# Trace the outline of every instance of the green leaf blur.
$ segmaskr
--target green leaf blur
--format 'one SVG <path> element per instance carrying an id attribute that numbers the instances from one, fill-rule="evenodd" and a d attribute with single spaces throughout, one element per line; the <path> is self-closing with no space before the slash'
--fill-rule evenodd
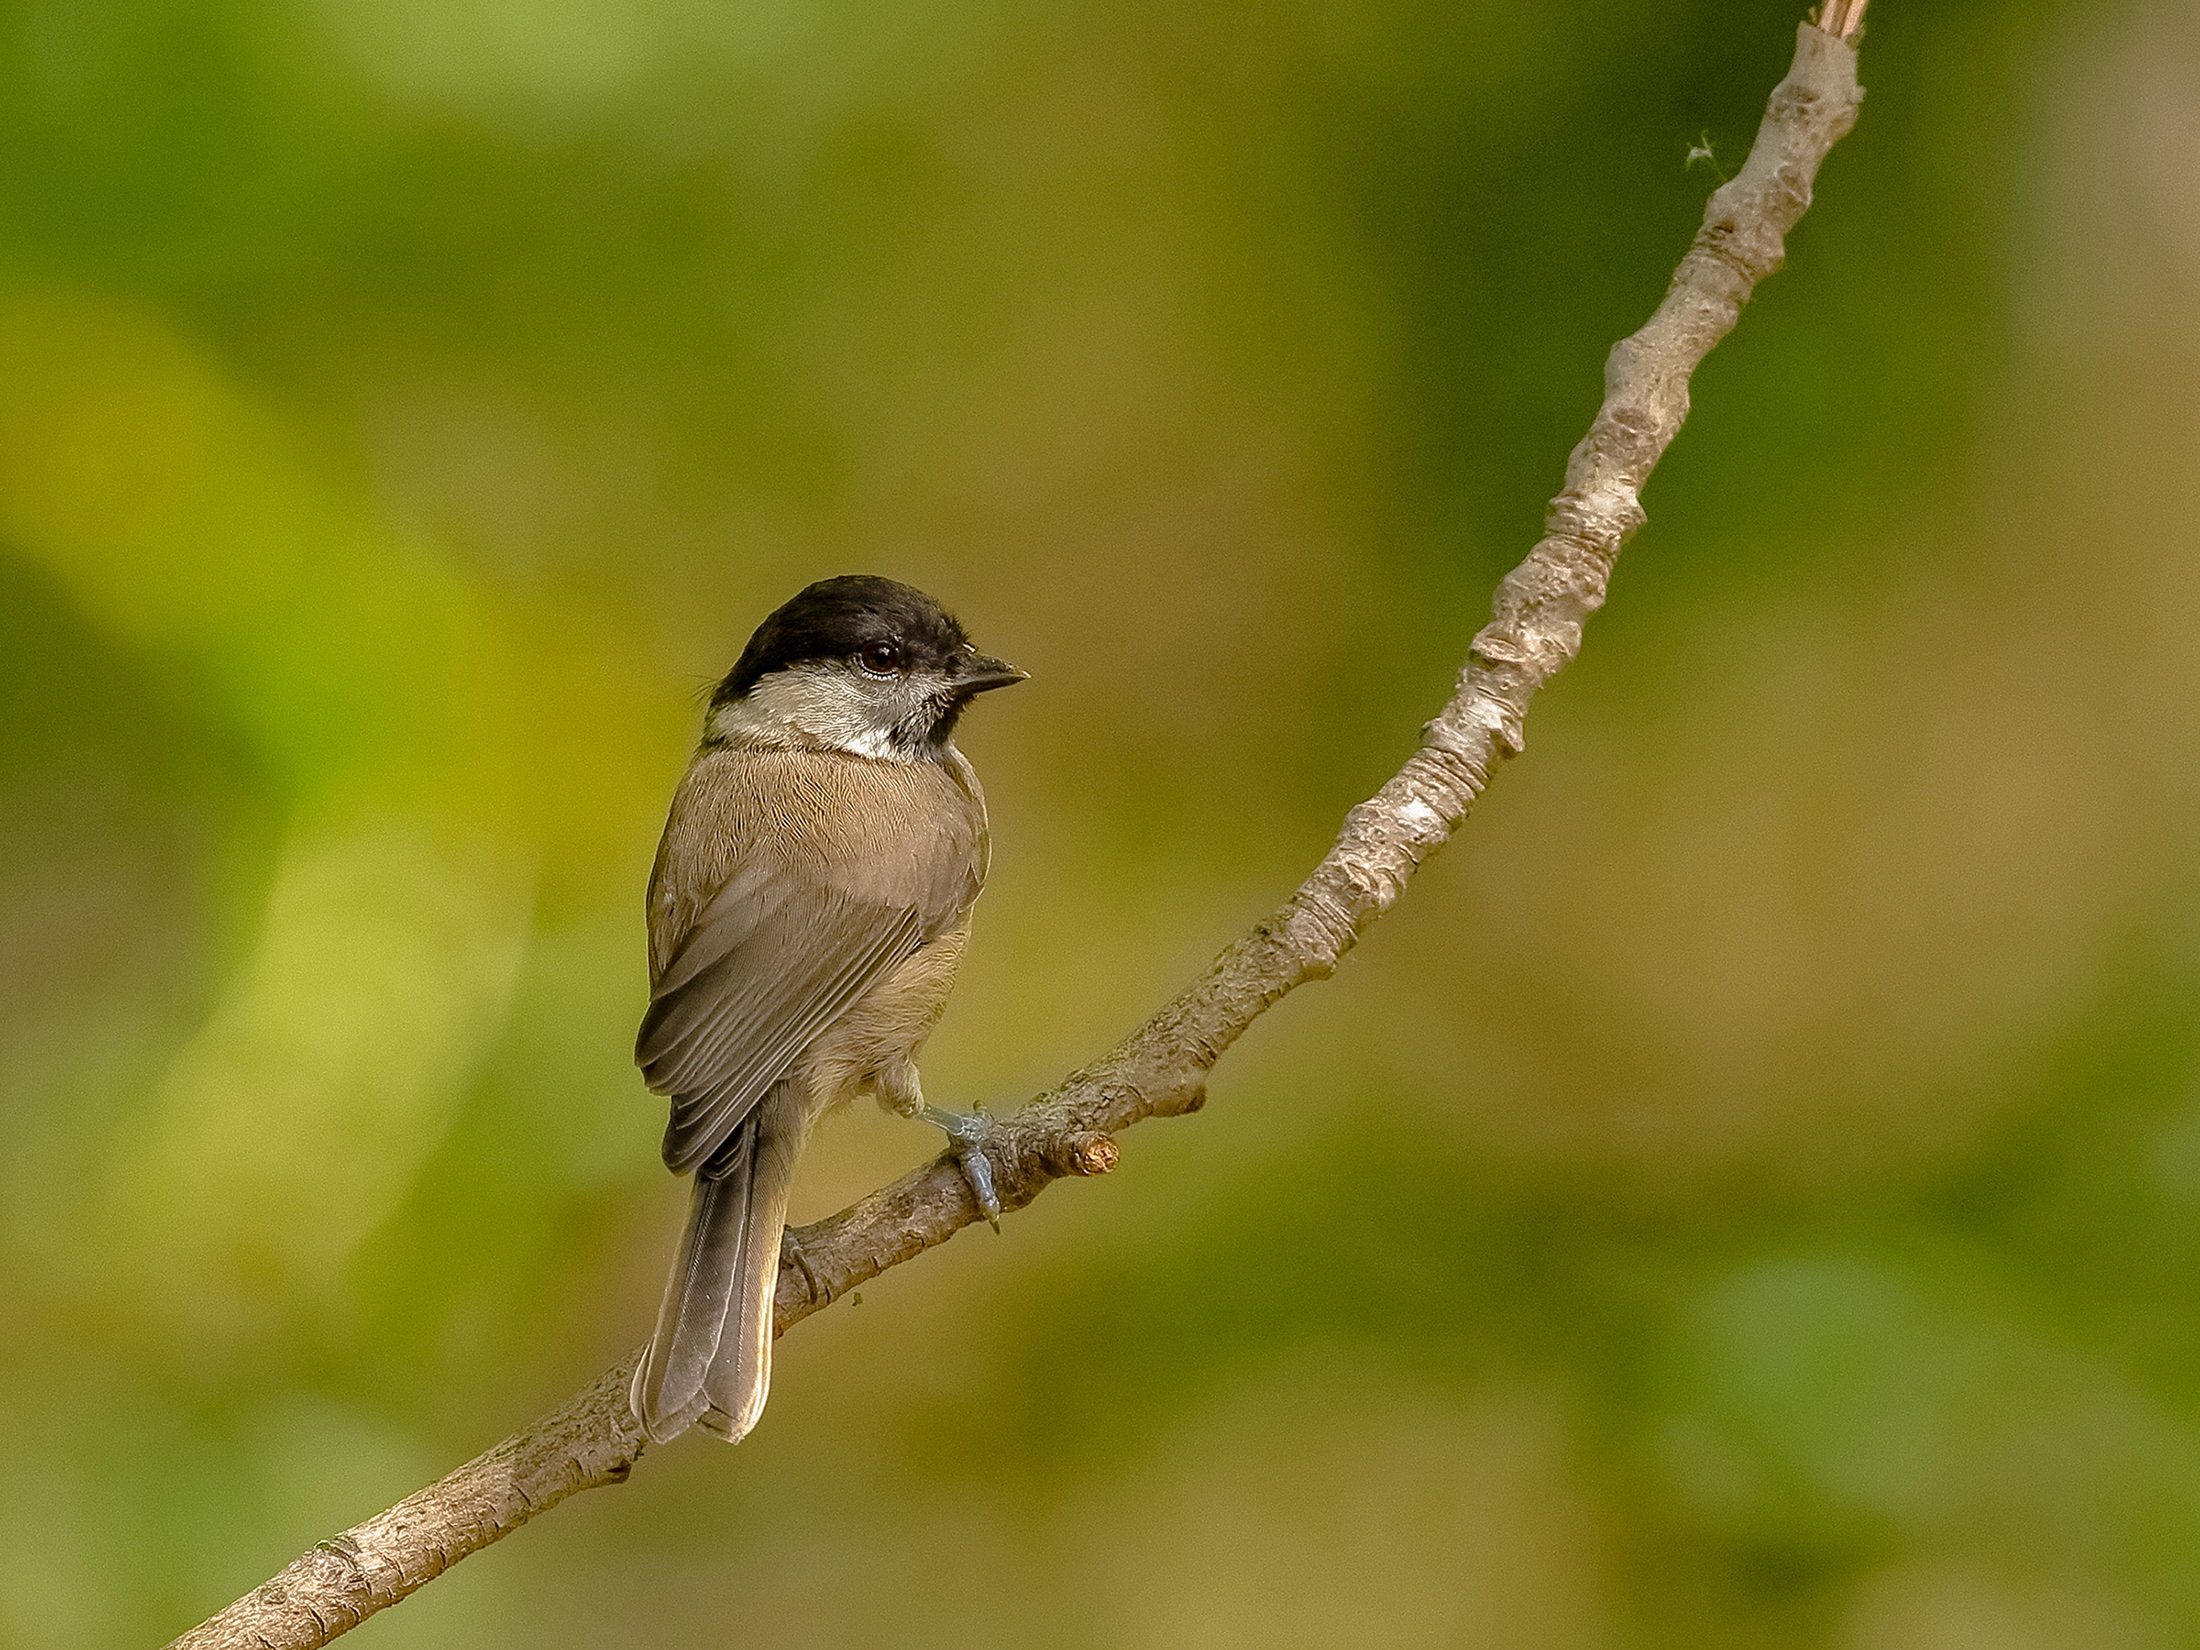
<path id="1" fill-rule="evenodd" d="M 707 684 L 766 610 L 813 577 L 876 570 L 931 588 L 1034 680 L 966 724 L 995 811 L 996 861 L 961 988 L 925 1067 L 935 1099 L 1010 1106 L 1113 1041 L 1291 886 L 1436 706 L 1596 404 L 1603 351 L 1655 304 L 1715 177 L 1684 162 L 1703 133 L 1730 172 L 1791 52 L 1797 5 L 1001 4 L 994 0 L 22 0 L 0 12 L 0 1398 L 12 1420 L 0 1517 L 0 1647 L 154 1644 L 561 1399 L 644 1338 L 682 1206 L 628 1050 L 644 996 L 640 894 Z M 2200 25 L 2189 6 L 1877 2 L 1863 61 L 1870 99 L 1775 278 L 1706 368 L 1606 610 L 1472 823 L 1333 981 L 1293 997 L 1222 1064 L 1204 1114 L 1127 1136 L 1122 1169 L 892 1274 L 786 1340 L 765 1425 L 738 1450 L 683 1440 L 361 1628 L 363 1644 L 1728 1647 L 2111 1649 L 2200 1642 L 2200 566 L 2184 493 L 2200 470 Z M 805 1163 L 796 1215 L 812 1219 L 937 1149 L 935 1134 L 868 1113 L 831 1124 Z"/>

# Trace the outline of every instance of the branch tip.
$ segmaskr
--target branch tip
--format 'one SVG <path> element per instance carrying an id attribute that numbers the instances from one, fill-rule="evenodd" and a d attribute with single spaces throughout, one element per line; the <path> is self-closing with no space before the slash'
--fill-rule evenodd
<path id="1" fill-rule="evenodd" d="M 1825 0 L 1811 19 L 1812 25 L 1822 32 L 1853 45 L 1860 40 L 1868 0 Z"/>

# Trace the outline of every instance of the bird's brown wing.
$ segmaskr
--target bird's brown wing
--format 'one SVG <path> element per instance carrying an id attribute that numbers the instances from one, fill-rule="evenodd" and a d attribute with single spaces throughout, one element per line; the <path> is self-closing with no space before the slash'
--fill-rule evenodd
<path id="1" fill-rule="evenodd" d="M 704 907 L 654 990 L 637 1042 L 636 1056 L 650 1088 L 673 1099 L 663 1153 L 669 1168 L 683 1173 L 706 1161 L 788 1069 L 803 1047 L 918 947 L 919 911 L 800 885 L 780 867 L 752 860 L 737 871 Z"/>

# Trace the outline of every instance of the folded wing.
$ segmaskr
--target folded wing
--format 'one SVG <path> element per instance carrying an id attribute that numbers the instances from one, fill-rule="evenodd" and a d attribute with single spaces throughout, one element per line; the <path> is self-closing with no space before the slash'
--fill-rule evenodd
<path id="1" fill-rule="evenodd" d="M 638 1037 L 636 1056 L 650 1088 L 673 1101 L 662 1153 L 669 1167 L 682 1174 L 708 1162 L 808 1043 L 918 947 L 922 922 L 917 908 L 854 897 L 834 889 L 802 887 L 785 869 L 754 858 L 737 869 L 704 906 L 658 979 Z"/>

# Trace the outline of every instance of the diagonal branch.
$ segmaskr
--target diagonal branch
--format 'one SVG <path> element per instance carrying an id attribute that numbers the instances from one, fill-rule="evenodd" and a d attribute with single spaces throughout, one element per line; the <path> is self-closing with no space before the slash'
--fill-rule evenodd
<path id="1" fill-rule="evenodd" d="M 1781 265 L 1785 236 L 1807 209 L 1818 164 L 1854 122 L 1860 101 L 1855 52 L 1867 0 L 1826 0 L 1800 31 L 1793 67 L 1774 91 L 1753 149 L 1739 173 L 1711 196 L 1702 226 L 1650 322 L 1610 352 L 1604 401 L 1547 513 L 1546 535 L 1498 587 L 1492 621 L 1475 638 L 1456 690 L 1396 777 L 1348 813 L 1337 841 L 1305 882 L 1127 1040 L 1003 1122 L 987 1145 L 1003 1209 L 1023 1208 L 1058 1178 L 1104 1173 L 1116 1163 L 1115 1133 L 1145 1119 L 1199 1110 L 1207 1072 L 1256 1018 L 1298 985 L 1328 976 L 1359 937 L 1400 895 L 1414 870 L 1461 825 L 1500 759 L 1520 752 L 1528 702 L 1577 652 L 1585 619 L 1602 604 L 1617 553 L 1643 520 L 1639 490 L 1687 416 L 1689 375 L 1733 325 L 1755 285 Z M 323 1644 L 576 1491 L 623 1481 L 645 1447 L 625 1398 L 638 1352 L 555 1412 L 387 1511 L 315 1547 L 270 1581 L 175 1641 L 170 1650 L 295 1650 Z M 944 1155 L 829 1219 L 791 1233 L 776 1291 L 777 1333 L 980 1218 L 960 1170 Z"/>

